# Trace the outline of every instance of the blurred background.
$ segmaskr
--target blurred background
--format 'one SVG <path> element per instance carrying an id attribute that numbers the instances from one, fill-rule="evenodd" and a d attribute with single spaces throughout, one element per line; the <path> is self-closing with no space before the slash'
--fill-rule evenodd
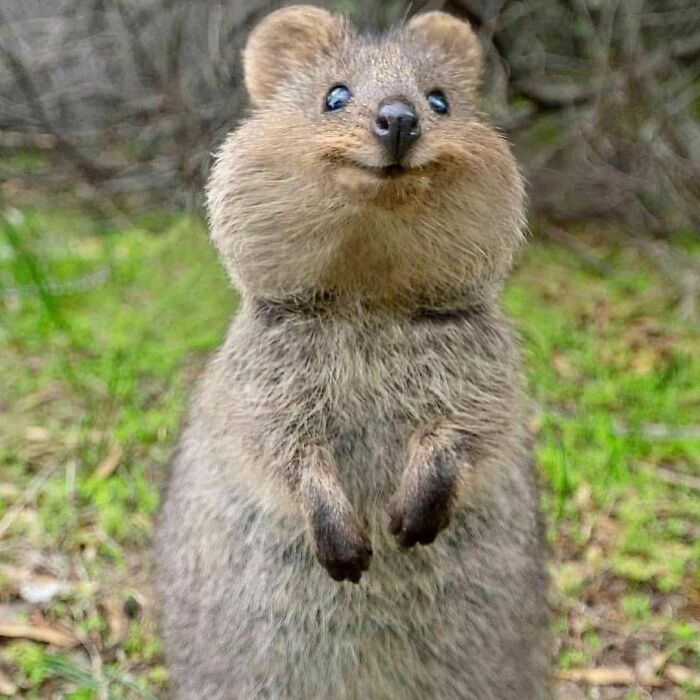
<path id="1" fill-rule="evenodd" d="M 158 495 L 189 391 L 207 355 L 218 345 L 236 302 L 206 240 L 201 198 L 213 151 L 246 111 L 239 53 L 251 28 L 278 3 L 265 0 L 1 0 L 0 5 L 0 696 L 74 698 L 162 697 L 167 683 L 150 590 L 148 546 Z M 521 334 L 551 553 L 552 603 L 555 610 L 555 681 L 559 698 L 700 698 L 700 203 L 700 4 L 695 0 L 470 0 L 427 1 L 331 0 L 319 4 L 349 14 L 360 27 L 375 32 L 425 9 L 443 9 L 470 21 L 483 44 L 486 61 L 482 107 L 512 142 L 528 182 L 532 241 L 506 291 L 506 306 Z"/>

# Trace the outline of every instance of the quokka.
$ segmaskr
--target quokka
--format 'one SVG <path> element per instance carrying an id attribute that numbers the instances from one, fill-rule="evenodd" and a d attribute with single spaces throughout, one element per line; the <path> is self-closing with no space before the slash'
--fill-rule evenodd
<path id="1" fill-rule="evenodd" d="M 543 550 L 516 347 L 499 305 L 499 291 L 524 240 L 523 184 L 509 147 L 476 108 L 481 65 L 480 46 L 470 26 L 440 11 L 418 15 L 382 36 L 361 36 L 341 17 L 311 6 L 294 6 L 269 14 L 252 33 L 244 50 L 245 81 L 252 107 L 249 117 L 227 138 L 211 175 L 208 196 L 212 240 L 242 299 L 224 343 L 209 364 L 197 390 L 171 469 L 157 530 L 157 579 L 173 697 L 185 699 L 522 700 L 548 697 L 546 585 Z"/>

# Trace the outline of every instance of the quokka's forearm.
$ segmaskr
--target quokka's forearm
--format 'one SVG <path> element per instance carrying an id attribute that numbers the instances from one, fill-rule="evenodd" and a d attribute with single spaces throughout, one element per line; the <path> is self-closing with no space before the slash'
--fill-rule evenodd
<path id="1" fill-rule="evenodd" d="M 372 553 L 369 538 L 359 522 L 344 490 L 337 477 L 332 456 L 326 447 L 316 444 L 306 444 L 299 452 L 288 469 L 287 478 L 293 494 L 298 502 L 307 522 L 313 549 L 319 561 L 333 579 L 339 581 L 348 580 L 357 584 L 363 571 L 367 570 Z"/>
<path id="2" fill-rule="evenodd" d="M 445 419 L 415 430 L 407 445 L 405 467 L 396 492 L 389 502 L 389 528 L 402 547 L 410 547 L 418 543 L 425 545 L 432 543 L 449 522 L 465 483 L 469 480 L 477 450 L 478 438 L 461 428 L 458 422 Z M 338 478 L 333 458 L 328 447 L 316 442 L 309 442 L 298 448 L 293 459 L 286 465 L 285 476 L 307 522 L 313 549 L 318 559 L 333 579 L 357 582 L 368 567 L 372 551 L 368 536 L 359 522 Z"/>
<path id="3" fill-rule="evenodd" d="M 440 531 L 448 525 L 463 485 L 472 471 L 475 437 L 466 433 L 448 421 L 443 421 L 422 428 L 414 432 L 408 443 L 406 465 L 398 489 L 389 503 L 390 529 L 402 547 L 410 547 L 418 543 L 426 545 L 433 542 Z"/>

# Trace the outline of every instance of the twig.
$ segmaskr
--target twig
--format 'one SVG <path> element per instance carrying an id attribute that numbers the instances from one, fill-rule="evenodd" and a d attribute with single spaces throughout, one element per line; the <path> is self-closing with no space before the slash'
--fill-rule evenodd
<path id="1" fill-rule="evenodd" d="M 30 482 L 18 500 L 8 509 L 3 517 L 0 521 L 0 540 L 4 535 L 27 505 L 34 499 L 46 481 L 58 467 L 54 463 L 44 467 Z"/>
<path id="2" fill-rule="evenodd" d="M 679 473 L 664 467 L 656 467 L 653 474 L 662 480 L 673 485 L 674 485 L 700 491 L 700 478 L 692 475 Z"/>
<path id="3" fill-rule="evenodd" d="M 637 674 L 634 668 L 627 666 L 616 666 L 614 667 L 575 668 L 559 671 L 557 675 L 560 679 L 595 686 L 631 686 L 660 687 L 665 686 L 665 680 L 656 676 L 644 676 Z"/>

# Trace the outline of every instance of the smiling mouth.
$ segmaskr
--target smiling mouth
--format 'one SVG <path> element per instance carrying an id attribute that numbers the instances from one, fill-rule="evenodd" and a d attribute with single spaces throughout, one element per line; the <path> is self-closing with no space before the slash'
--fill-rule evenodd
<path id="1" fill-rule="evenodd" d="M 347 160 L 346 164 L 372 174 L 377 177 L 383 179 L 396 179 L 410 173 L 410 169 L 397 163 L 385 166 L 374 166 L 365 164 L 352 160 Z"/>

